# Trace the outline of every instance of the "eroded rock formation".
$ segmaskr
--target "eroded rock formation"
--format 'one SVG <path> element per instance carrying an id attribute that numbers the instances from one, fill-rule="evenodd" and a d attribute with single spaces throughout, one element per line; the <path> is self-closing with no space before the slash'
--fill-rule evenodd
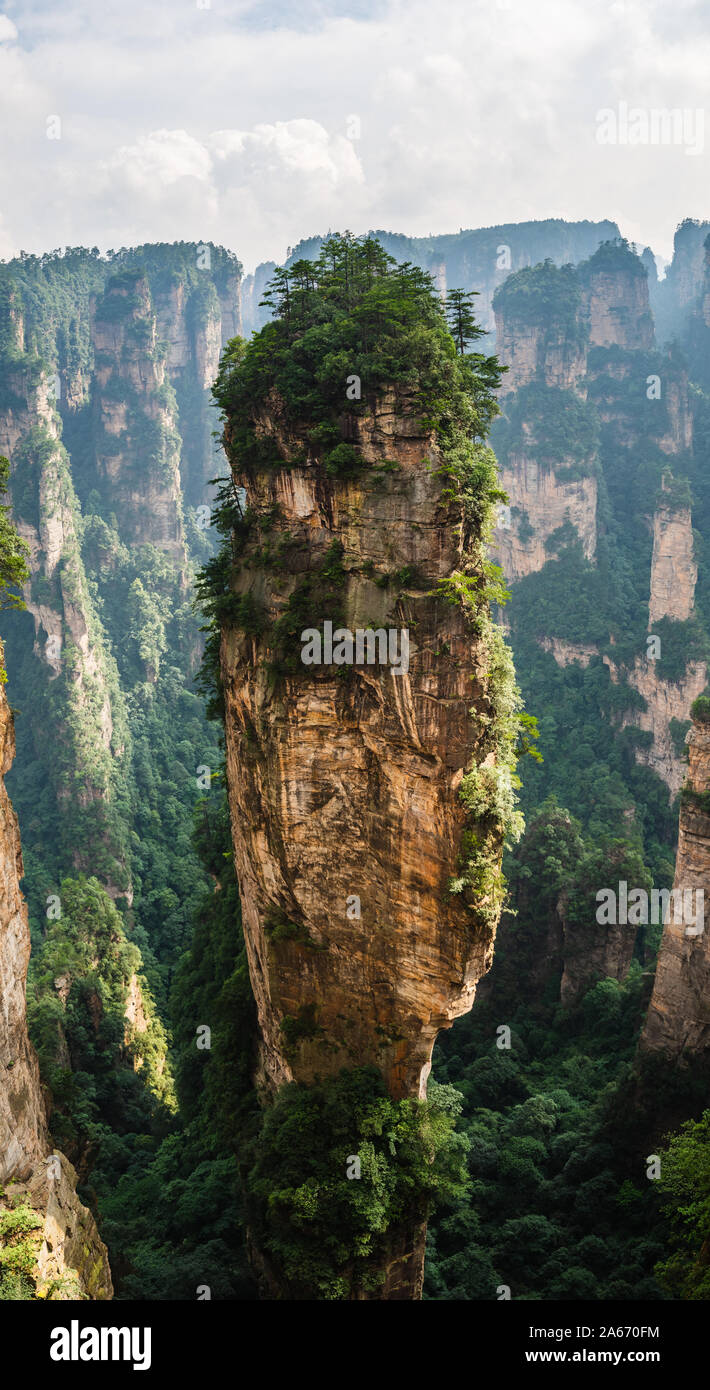
<path id="1" fill-rule="evenodd" d="M 708 915 L 710 911 L 710 807 L 707 802 L 710 791 L 710 723 L 695 721 L 688 735 L 689 771 L 681 808 L 674 885 L 675 892 L 684 896 L 682 910 L 671 903 L 664 926 L 652 996 L 641 1041 L 641 1051 L 657 1051 L 673 1057 L 689 1054 L 707 1054 L 710 1047 L 710 935 L 708 931 Z M 704 893 L 704 913 L 698 913 L 698 889 Z"/>
<path id="2" fill-rule="evenodd" d="M 431 595 L 434 586 L 464 564 L 460 505 L 442 501 L 437 442 L 422 429 L 402 398 L 391 396 L 359 421 L 357 443 L 368 468 L 354 479 L 329 478 L 314 457 L 299 463 L 300 445 L 275 413 L 260 422 L 292 464 L 243 477 L 235 461 L 235 482 L 247 488 L 250 508 L 269 522 L 269 553 L 283 557 L 277 569 L 270 571 L 259 532 L 235 579 L 236 591 L 255 595 L 273 623 L 298 580 L 317 571 L 335 543 L 342 548 L 342 623 L 345 628 L 409 629 L 409 670 L 395 675 L 390 665 L 305 666 L 274 681 L 266 639 L 227 628 L 222 632 L 222 666 L 231 815 L 247 945 L 262 1037 L 262 1076 L 272 1087 L 294 1078 L 307 1081 L 370 1062 L 381 1068 L 393 1096 L 423 1095 L 436 1033 L 471 1006 L 477 979 L 490 966 L 497 909 L 491 889 L 481 891 L 477 913 L 448 888 L 457 871 L 466 816 L 458 794 L 464 769 L 479 758 L 493 713 L 491 671 L 496 659 L 488 642 L 473 638 L 460 608 Z M 498 859 L 500 843 L 487 847 L 492 863 Z"/>
<path id="3" fill-rule="evenodd" d="M 697 580 L 697 565 L 695 560 L 690 507 L 673 508 L 659 504 L 654 515 L 654 534 L 649 608 L 649 628 L 651 632 L 657 619 L 669 617 L 678 621 L 685 621 L 690 617 L 694 607 L 695 588 Z"/>

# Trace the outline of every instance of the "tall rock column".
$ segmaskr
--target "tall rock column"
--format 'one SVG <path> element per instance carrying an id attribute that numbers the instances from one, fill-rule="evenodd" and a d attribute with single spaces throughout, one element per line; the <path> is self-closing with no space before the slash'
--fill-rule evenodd
<path id="1" fill-rule="evenodd" d="M 400 314 L 406 293 L 420 317 L 409 381 L 430 352 L 445 354 L 450 381 L 465 383 L 440 430 L 430 417 L 439 407 L 396 382 L 367 393 L 358 408 L 348 409 L 345 372 L 299 413 L 287 396 L 294 377 L 280 366 L 291 353 L 295 364 L 315 340 L 317 357 L 294 381 L 315 381 L 323 360 L 314 334 L 292 337 L 289 299 L 282 319 L 255 338 L 217 389 L 226 414 L 225 444 L 236 488 L 246 490 L 248 510 L 232 532 L 228 595 L 222 599 L 221 665 L 231 820 L 246 942 L 261 1037 L 259 1080 L 266 1098 L 291 1080 L 310 1086 L 351 1069 L 375 1067 L 393 1099 L 424 1099 L 436 1033 L 472 1006 L 477 980 L 489 968 L 502 896 L 500 865 L 504 832 L 514 816 L 513 768 L 517 702 L 511 660 L 487 607 L 497 579 L 485 562 L 484 543 L 497 481 L 489 451 L 471 442 L 470 374 L 457 360 L 435 293 L 401 271 L 380 273 L 376 315 L 365 292 L 362 320 L 351 286 L 382 252 L 335 242 L 315 268 L 325 287 L 321 314 L 332 313 L 331 336 L 350 329 L 330 306 L 341 294 L 364 333 L 368 352 L 388 354 L 393 338 L 386 311 Z M 382 1297 L 420 1296 L 424 1239 L 419 1229 L 394 1233 Z M 264 389 L 247 385 L 268 355 L 276 380 Z M 329 268 L 347 257 L 347 280 Z M 455 457 L 445 447 L 452 435 L 459 441 Z M 230 404 L 243 389 L 243 407 Z"/>
<path id="2" fill-rule="evenodd" d="M 664 927 L 652 997 L 641 1042 L 641 1050 L 661 1052 L 678 1058 L 682 1054 L 706 1054 L 710 1044 L 710 937 L 707 926 L 710 907 L 710 720 L 695 718 L 687 739 L 689 750 L 689 772 L 681 807 L 674 887 L 675 895 L 683 895 L 683 911 L 671 904 Z M 698 890 L 704 893 L 704 913 L 699 911 Z"/>
<path id="3" fill-rule="evenodd" d="M 390 398 L 361 423 L 357 443 L 373 472 L 356 480 L 329 479 L 316 462 L 235 480 L 248 486 L 250 505 L 261 519 L 279 515 L 268 534 L 288 576 L 258 560 L 259 530 L 235 583 L 257 593 L 273 621 L 283 612 L 286 595 L 327 565 L 334 544 L 342 549 L 342 626 L 410 632 L 409 670 L 397 675 L 391 665 L 299 665 L 275 683 L 268 670 L 269 640 L 226 628 L 222 646 L 228 768 L 235 847 L 247 941 L 263 1040 L 263 1069 L 272 1084 L 336 1073 L 344 1066 L 374 1063 L 383 1070 L 392 1095 L 423 1095 L 436 1033 L 472 1006 L 476 981 L 491 963 L 493 932 L 447 884 L 456 871 L 467 814 L 457 794 L 470 759 L 484 761 L 485 730 L 492 716 L 490 643 L 473 638 L 460 608 L 432 595 L 433 588 L 462 564 L 460 520 L 442 500 L 437 444 Z M 383 473 L 376 465 L 385 458 L 395 466 Z"/>

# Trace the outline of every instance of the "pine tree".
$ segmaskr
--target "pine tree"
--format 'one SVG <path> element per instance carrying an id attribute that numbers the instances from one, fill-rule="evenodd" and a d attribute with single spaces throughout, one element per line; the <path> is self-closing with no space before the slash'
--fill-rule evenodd
<path id="1" fill-rule="evenodd" d="M 467 344 L 483 335 L 484 330 L 477 325 L 473 310 L 473 301 L 478 292 L 467 292 L 462 289 L 455 289 L 448 292 L 446 299 L 446 315 L 450 330 L 460 356 L 464 355 Z"/>

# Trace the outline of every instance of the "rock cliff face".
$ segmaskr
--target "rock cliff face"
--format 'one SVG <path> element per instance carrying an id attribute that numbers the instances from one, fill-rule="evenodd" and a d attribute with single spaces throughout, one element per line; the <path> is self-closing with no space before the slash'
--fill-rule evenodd
<path id="1" fill-rule="evenodd" d="M 137 544 L 147 540 L 168 552 L 176 560 L 185 562 L 180 483 L 180 440 L 176 426 L 175 398 L 167 391 L 164 350 L 158 347 L 158 323 L 147 278 L 137 272 L 114 277 L 95 307 L 92 334 L 96 364 L 94 396 L 97 473 L 105 491 Z M 183 342 L 173 337 L 166 347 L 174 366 L 182 363 Z M 167 324 L 163 315 L 163 331 L 180 325 L 182 304 L 177 304 Z"/>
<path id="2" fill-rule="evenodd" d="M 687 621 L 693 610 L 697 577 L 690 508 L 676 510 L 660 505 L 655 512 L 649 615 L 649 625 L 651 632 L 656 620 L 668 617 L 680 621 Z"/>
<path id="3" fill-rule="evenodd" d="M 625 263 L 610 268 L 592 258 L 583 277 L 583 316 L 588 322 L 590 346 L 617 348 L 646 351 L 653 347 L 654 341 L 653 319 L 650 310 L 647 276 L 640 262 L 636 274 L 630 273 Z"/>
<path id="4" fill-rule="evenodd" d="M 624 717 L 622 725 L 631 723 L 652 734 L 651 747 L 636 749 L 636 759 L 656 771 L 669 788 L 672 797 L 676 796 L 683 784 L 686 769 L 671 732 L 671 721 L 684 722 L 688 720 L 690 708 L 693 702 L 705 689 L 707 681 L 707 668 L 705 662 L 689 662 L 681 681 L 668 681 L 660 678 L 653 663 L 639 656 L 628 674 L 629 682 L 645 700 L 646 707 Z M 612 680 L 616 674 L 614 666 L 605 658 L 612 671 Z"/>
<path id="5" fill-rule="evenodd" d="M 688 736 L 689 769 L 685 795 L 681 807 L 674 887 L 680 894 L 691 895 L 687 910 L 676 913 L 672 904 L 663 931 L 652 997 L 641 1041 L 641 1051 L 656 1051 L 674 1057 L 691 1054 L 707 1054 L 710 1047 L 710 935 L 708 931 L 708 912 L 710 908 L 710 814 L 707 803 L 710 790 L 710 724 L 694 722 Z M 697 890 L 704 892 L 704 914 L 697 912 Z"/>
<path id="6" fill-rule="evenodd" d="M 72 767 L 72 791 L 84 811 L 96 807 L 98 836 L 108 851 L 104 872 L 105 887 L 114 895 L 131 892 L 120 850 L 114 846 L 101 809 L 112 799 L 114 774 L 123 759 L 122 702 L 113 680 L 80 550 L 80 510 L 65 449 L 60 438 L 60 423 L 47 372 L 32 361 L 11 368 L 12 405 L 0 411 L 0 451 L 10 457 L 13 516 L 18 532 L 28 545 L 30 577 L 22 595 L 34 623 L 34 650 L 47 700 L 55 682 L 61 687 L 64 716 L 51 731 L 43 715 L 35 724 L 37 747 L 46 751 L 47 738 L 63 743 L 63 758 L 51 760 L 51 774 L 60 808 L 69 794 L 60 764 Z M 69 850 L 74 868 L 86 869 L 91 839 Z M 18 309 L 15 318 L 17 350 L 25 338 L 23 319 Z"/>
<path id="7" fill-rule="evenodd" d="M 25 1006 L 25 982 L 30 950 L 27 910 L 19 888 L 22 860 L 17 822 L 3 782 L 14 755 L 14 733 L 12 719 L 4 693 L 0 687 L 0 966 L 0 1183 L 0 1211 L 25 1201 L 36 1213 L 40 1221 L 36 1238 L 36 1259 L 31 1278 L 38 1297 L 111 1299 L 112 1287 L 106 1252 L 92 1217 L 75 1196 L 76 1174 L 65 1156 L 51 1152 L 37 1061 L 28 1039 Z"/>
<path id="8" fill-rule="evenodd" d="M 651 747 L 636 749 L 637 760 L 653 768 L 667 784 L 673 797 L 678 794 L 684 780 L 685 768 L 672 734 L 672 721 L 686 722 L 693 701 L 704 692 L 707 679 L 707 663 L 701 660 L 687 660 L 682 676 L 675 680 L 663 679 L 655 662 L 639 655 L 628 673 L 629 682 L 645 700 L 645 707 L 623 722 L 633 722 L 652 735 Z M 654 628 L 664 617 L 684 623 L 694 615 L 697 574 L 690 508 L 675 508 L 661 501 L 654 514 L 653 543 L 649 605 L 649 635 L 653 635 Z M 614 679 L 615 673 L 612 663 L 608 661 Z"/>
<path id="9" fill-rule="evenodd" d="M 657 327 L 657 336 L 660 343 L 676 339 L 686 345 L 693 316 L 697 310 L 699 289 L 702 282 L 706 239 L 710 230 L 710 223 L 688 218 L 675 231 L 673 259 L 664 278 L 652 287 L 652 305 Z"/>
<path id="10" fill-rule="evenodd" d="M 495 558 L 502 567 L 507 580 L 512 583 L 543 568 L 550 555 L 547 545 L 553 533 L 568 522 L 573 526 L 588 560 L 594 559 L 596 545 L 597 479 L 593 476 L 567 481 L 550 468 L 522 453 L 512 450 L 507 461 L 500 469 L 501 486 L 511 499 L 510 515 L 506 512 L 499 512 L 500 520 L 494 534 Z"/>
<path id="11" fill-rule="evenodd" d="M 501 391 L 502 397 L 535 380 L 544 380 L 547 385 L 567 390 L 575 387 L 586 371 L 587 333 L 570 332 L 568 323 L 563 315 L 547 312 L 530 320 L 529 314 L 522 314 L 514 305 L 511 309 L 499 307 L 495 315 L 496 350 L 501 360 L 508 368 L 502 382 Z"/>
<path id="12" fill-rule="evenodd" d="M 595 982 L 607 979 L 624 980 L 630 970 L 638 928 L 634 925 L 622 924 L 600 925 L 592 918 L 588 929 L 581 929 L 578 923 L 568 924 L 565 914 L 565 897 L 563 893 L 558 910 L 562 925 L 562 943 L 561 952 L 563 964 L 560 986 L 560 1002 L 565 1009 L 573 1006 Z"/>
<path id="13" fill-rule="evenodd" d="M 345 628 L 409 629 L 409 672 L 378 666 L 307 666 L 275 683 L 264 666 L 265 642 L 228 628 L 223 632 L 221 656 L 232 827 L 250 966 L 262 1037 L 262 1074 L 271 1087 L 373 1062 L 382 1070 L 392 1096 L 424 1095 L 435 1034 L 472 1005 L 476 981 L 490 965 L 497 908 L 484 891 L 477 914 L 447 888 L 457 869 L 466 815 L 457 794 L 464 769 L 475 759 L 491 714 L 490 670 L 493 659 L 486 643 L 472 639 L 460 609 L 431 595 L 434 585 L 463 564 L 460 510 L 442 501 L 435 439 L 423 433 L 401 398 L 381 399 L 374 413 L 360 420 L 357 441 L 369 473 L 356 479 L 328 478 L 315 459 L 245 477 L 234 471 L 257 515 L 278 518 L 269 531 L 271 552 L 281 547 L 289 577 L 315 572 L 336 541 L 343 549 L 342 617 Z M 271 620 L 282 612 L 292 580 L 262 564 L 258 545 L 236 579 L 237 590 L 257 595 Z M 278 437 L 282 456 L 297 458 L 299 441 L 286 435 L 276 415 L 261 422 L 263 432 Z M 410 577 L 388 583 L 382 578 L 395 571 Z"/>
<path id="14" fill-rule="evenodd" d="M 30 579 L 23 596 L 34 623 L 34 653 L 25 617 L 5 619 L 13 697 L 26 714 L 20 729 L 21 755 L 55 800 L 58 829 L 50 874 L 79 870 L 97 875 L 112 897 L 133 901 L 133 885 L 117 805 L 126 803 L 131 744 L 123 665 L 128 650 L 140 647 L 140 675 L 155 686 L 165 636 L 164 611 L 185 605 L 189 581 L 185 525 L 204 552 L 212 491 L 207 482 L 225 468 L 216 460 L 210 390 L 224 340 L 239 330 L 239 264 L 219 247 L 147 246 L 106 261 L 84 252 L 48 259 L 48 265 L 12 263 L 5 267 L 0 302 L 0 452 L 10 457 L 12 519 L 29 547 Z M 145 585 L 146 544 L 162 551 L 158 594 Z M 23 821 L 28 859 L 35 850 L 21 786 L 13 792 Z M 83 819 L 81 833 L 68 832 L 67 797 Z M 199 663 L 200 641 L 196 624 L 186 666 Z M 136 590 L 125 583 L 131 567 L 140 580 Z"/>
<path id="15" fill-rule="evenodd" d="M 546 265 L 511 276 L 495 297 L 497 337 L 502 362 L 510 367 L 503 380 L 503 422 L 495 426 L 493 441 L 501 463 L 501 481 L 509 496 L 509 508 L 501 508 L 494 538 L 496 556 L 511 584 L 541 571 L 557 551 L 557 540 L 579 539 L 585 559 L 594 562 L 611 492 L 615 508 L 625 506 L 619 478 L 642 449 L 661 471 L 663 455 L 679 460 L 680 471 L 693 445 L 693 423 L 687 369 L 676 353 L 656 353 L 646 271 L 641 260 L 623 246 L 603 246 L 589 261 L 575 268 Z M 681 787 L 684 769 L 672 730 L 672 721 L 686 721 L 691 702 L 705 688 L 706 663 L 690 658 L 674 679 L 665 678 L 661 665 L 640 652 L 620 664 L 611 648 L 604 660 L 615 684 L 626 682 L 645 702 L 614 718 L 620 728 L 631 724 L 652 735 L 650 745 L 636 747 L 635 758 L 659 774 L 674 796 Z M 663 619 L 685 623 L 694 616 L 697 574 L 690 507 L 678 500 L 678 489 L 670 477 L 662 482 L 669 496 L 645 515 L 652 540 L 649 586 L 649 637 Z M 535 636 L 562 668 L 577 660 L 585 667 L 606 642 L 597 628 L 590 643 L 581 627 L 577 642 L 543 630 Z M 631 516 L 620 511 L 619 523 L 628 526 Z M 647 498 L 638 498 L 633 505 L 642 510 Z"/>

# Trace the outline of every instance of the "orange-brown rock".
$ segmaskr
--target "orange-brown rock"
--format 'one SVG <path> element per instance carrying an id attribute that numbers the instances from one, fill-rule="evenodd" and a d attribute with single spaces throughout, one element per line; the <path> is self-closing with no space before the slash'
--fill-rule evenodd
<path id="1" fill-rule="evenodd" d="M 688 903 L 689 911 L 675 912 L 672 904 L 663 931 L 652 997 L 641 1041 L 642 1050 L 661 1052 L 669 1056 L 707 1053 L 710 1043 L 710 934 L 708 930 L 708 910 L 710 906 L 710 812 L 703 799 L 710 791 L 710 726 L 705 723 L 694 723 L 688 735 L 689 769 L 685 796 L 681 808 L 674 888 L 677 892 L 692 895 Z M 698 913 L 697 890 L 704 893 L 704 913 Z"/>
<path id="2" fill-rule="evenodd" d="M 250 967 L 262 1038 L 261 1078 L 270 1086 L 334 1074 L 346 1066 L 377 1064 L 394 1096 L 423 1095 L 436 1033 L 472 1006 L 476 981 L 490 965 L 497 906 L 482 892 L 478 914 L 448 888 L 458 864 L 465 813 L 458 795 L 463 770 L 478 759 L 492 711 L 489 643 L 472 635 L 460 608 L 431 595 L 436 582 L 464 565 L 461 504 L 442 501 L 438 447 L 400 400 L 388 396 L 360 424 L 357 443 L 368 466 L 353 479 L 329 478 L 314 458 L 242 478 L 235 463 L 235 482 L 247 487 L 250 506 L 278 517 L 269 533 L 270 545 L 286 544 L 287 563 L 274 573 L 255 556 L 236 578 L 236 589 L 256 595 L 270 621 L 281 611 L 297 580 L 316 568 L 335 539 L 343 546 L 343 618 L 345 627 L 409 629 L 411 645 L 409 672 L 397 674 L 387 665 L 309 666 L 273 680 L 266 639 L 224 628 L 221 649 L 231 821 Z M 298 452 L 275 408 L 259 427 L 278 438 L 283 458 Z M 382 575 L 406 569 L 407 580 L 382 584 Z"/>

